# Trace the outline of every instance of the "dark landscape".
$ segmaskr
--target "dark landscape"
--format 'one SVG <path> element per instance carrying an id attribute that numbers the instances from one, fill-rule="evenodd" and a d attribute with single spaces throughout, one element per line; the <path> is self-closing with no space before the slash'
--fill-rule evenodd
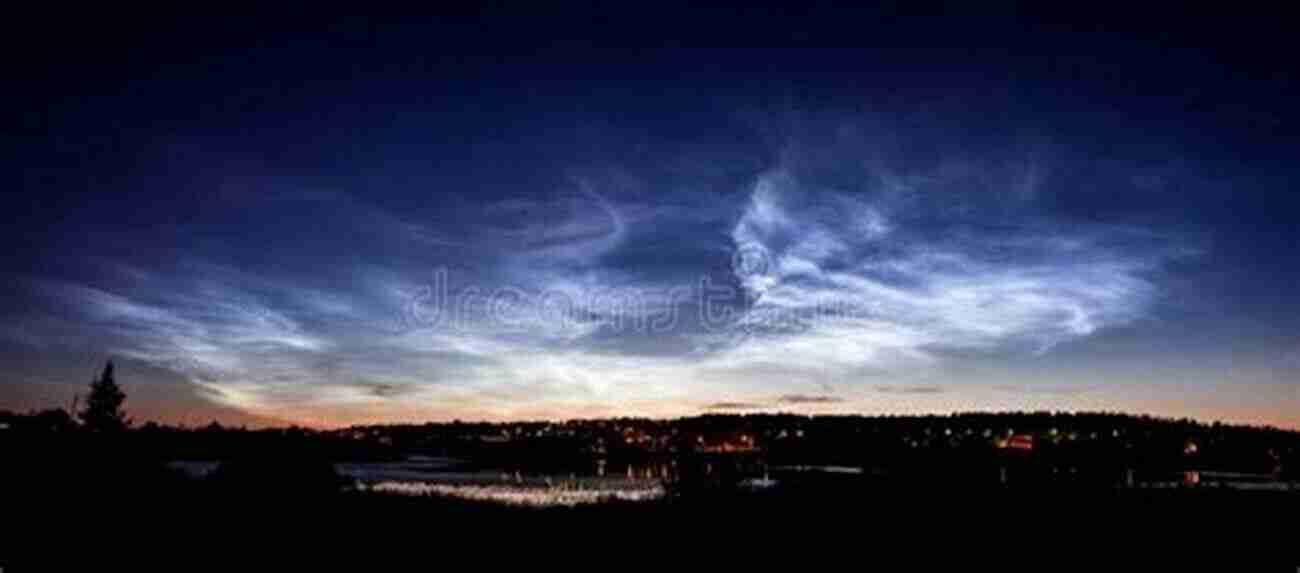
<path id="1" fill-rule="evenodd" d="M 187 428 L 147 423 L 131 428 L 121 410 L 97 414 L 91 405 L 74 417 L 61 408 L 24 414 L 0 413 L 0 444 L 10 464 L 0 488 L 43 503 L 31 507 L 40 513 L 49 504 L 97 504 L 212 509 L 265 502 L 314 504 L 318 510 L 347 513 L 434 511 L 469 519 L 516 515 L 557 515 L 583 519 L 632 520 L 720 510 L 719 518 L 743 523 L 746 515 L 840 512 L 856 506 L 912 512 L 924 507 L 977 512 L 981 521 L 997 512 L 1067 515 L 1118 513 L 1169 524 L 1199 514 L 1248 516 L 1260 510 L 1283 519 L 1300 506 L 1300 433 L 1273 428 L 1212 424 L 1111 413 L 976 413 L 935 416 L 810 416 L 790 414 L 708 415 L 677 419 L 615 418 L 558 422 L 386 424 L 319 430 L 296 427 L 253 429 L 209 425 Z"/>

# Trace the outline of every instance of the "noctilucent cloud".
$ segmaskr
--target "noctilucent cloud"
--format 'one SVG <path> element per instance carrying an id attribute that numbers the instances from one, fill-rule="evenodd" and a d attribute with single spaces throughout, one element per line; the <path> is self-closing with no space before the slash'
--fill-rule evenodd
<path id="1" fill-rule="evenodd" d="M 1009 17 L 935 21 L 862 15 L 853 31 L 829 13 L 804 20 L 735 20 L 722 32 L 705 24 L 631 38 L 565 21 L 543 34 L 546 17 L 357 23 L 325 28 L 186 21 L 114 46 L 104 58 L 49 58 L 15 99 L 26 114 L 6 144 L 10 252 L 0 263 L 9 279 L 0 324 L 0 408 L 65 406 L 107 358 L 115 359 L 135 417 L 176 422 L 294 423 L 329 426 L 363 422 L 691 415 L 705 412 L 916 413 L 1011 409 L 1110 410 L 1300 427 L 1300 309 L 1290 288 L 1300 277 L 1293 243 L 1295 122 L 1285 100 L 1296 91 L 1285 63 L 1244 43 L 1217 50 L 1196 27 L 1163 35 L 1071 32 L 1048 21 Z M 497 22 L 483 35 L 471 24 Z"/>

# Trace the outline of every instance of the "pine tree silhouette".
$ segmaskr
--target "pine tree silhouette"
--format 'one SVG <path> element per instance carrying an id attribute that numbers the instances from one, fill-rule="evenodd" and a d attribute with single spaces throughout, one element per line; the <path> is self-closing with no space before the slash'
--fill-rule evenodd
<path id="1" fill-rule="evenodd" d="M 126 395 L 115 382 L 113 364 L 109 360 L 101 376 L 90 384 L 90 392 L 85 401 L 85 406 L 80 415 L 85 428 L 92 431 L 117 431 L 126 429 L 130 423 L 122 408 Z"/>

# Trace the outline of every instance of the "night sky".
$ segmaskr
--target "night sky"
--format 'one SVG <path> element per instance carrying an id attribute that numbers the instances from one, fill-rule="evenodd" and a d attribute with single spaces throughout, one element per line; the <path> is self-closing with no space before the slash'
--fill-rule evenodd
<path id="1" fill-rule="evenodd" d="M 0 410 L 66 406 L 110 357 L 136 420 L 332 426 L 359 422 L 690 415 L 708 412 L 913 413 L 1019 409 L 1106 410 L 1300 427 L 1300 258 L 1296 253 L 1297 94 L 1290 30 L 1279 14 L 1242 18 L 1178 13 L 912 13 L 890 9 L 600 10 L 574 5 L 530 14 L 493 9 L 379 21 L 292 12 L 253 18 L 123 20 L 122 14 L 61 14 L 11 22 L 4 44 L 3 230 Z"/>

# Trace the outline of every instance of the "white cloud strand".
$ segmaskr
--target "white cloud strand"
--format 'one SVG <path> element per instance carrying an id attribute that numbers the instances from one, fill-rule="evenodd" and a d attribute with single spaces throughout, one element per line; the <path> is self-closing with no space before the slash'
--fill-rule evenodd
<path id="1" fill-rule="evenodd" d="M 819 189 L 816 203 L 799 201 L 805 190 L 788 174 L 778 170 L 760 178 L 732 235 L 738 248 L 767 257 L 764 272 L 739 277 L 754 303 L 740 325 L 758 336 L 750 336 L 733 355 L 761 355 L 774 352 L 816 365 L 848 363 L 872 364 L 935 359 L 935 352 L 947 349 L 993 349 L 1007 344 L 1026 343 L 1041 352 L 1067 340 L 1092 334 L 1100 329 L 1130 323 L 1144 316 L 1155 290 L 1142 274 L 1153 265 L 1138 253 L 1120 253 L 1097 246 L 1098 241 L 1065 235 L 1030 237 L 1015 248 L 992 233 L 964 232 L 960 242 L 943 242 L 930 236 L 908 235 L 881 212 L 859 200 Z"/>
<path id="2" fill-rule="evenodd" d="M 718 342 L 675 354 L 635 352 L 634 345 L 648 342 L 616 327 L 623 321 L 647 320 L 676 300 L 661 301 L 647 295 L 697 286 L 672 282 L 709 272 L 699 267 L 655 275 L 617 257 L 636 247 L 647 220 L 583 186 L 580 198 L 565 196 L 558 207 L 524 200 L 500 209 L 555 212 L 553 221 L 512 220 L 515 226 L 489 227 L 502 251 L 480 261 L 464 256 L 457 286 L 481 287 L 484 305 L 474 306 L 465 321 L 413 329 L 404 322 L 414 293 L 424 292 L 430 269 L 404 262 L 346 267 L 341 280 L 310 282 L 276 270 L 253 274 L 194 264 L 181 274 L 133 273 L 134 288 L 50 283 L 40 285 L 73 311 L 97 349 L 136 359 L 180 373 L 225 404 L 255 413 L 297 415 L 318 411 L 374 420 L 390 415 L 530 416 L 691 413 L 692 403 L 745 402 L 817 388 L 864 383 L 865 377 L 942 364 L 948 351 L 991 351 L 1019 345 L 1037 352 L 1145 317 L 1157 292 L 1146 276 L 1163 258 L 1154 248 L 1111 248 L 1114 229 L 1073 226 L 1070 234 L 1015 227 L 1012 232 L 916 228 L 928 208 L 909 203 L 906 211 L 867 195 L 806 188 L 795 175 L 777 169 L 758 178 L 729 235 L 736 248 L 761 264 L 737 268 L 737 279 L 749 299 L 740 316 L 724 332 L 657 332 L 660 337 L 680 336 Z M 71 331 L 46 316 L 32 324 L 31 338 Z M 536 296 L 544 291 L 568 302 L 555 309 Z M 495 288 L 506 287 L 526 296 L 490 299 Z M 891 182 L 920 191 L 924 180 Z"/>

